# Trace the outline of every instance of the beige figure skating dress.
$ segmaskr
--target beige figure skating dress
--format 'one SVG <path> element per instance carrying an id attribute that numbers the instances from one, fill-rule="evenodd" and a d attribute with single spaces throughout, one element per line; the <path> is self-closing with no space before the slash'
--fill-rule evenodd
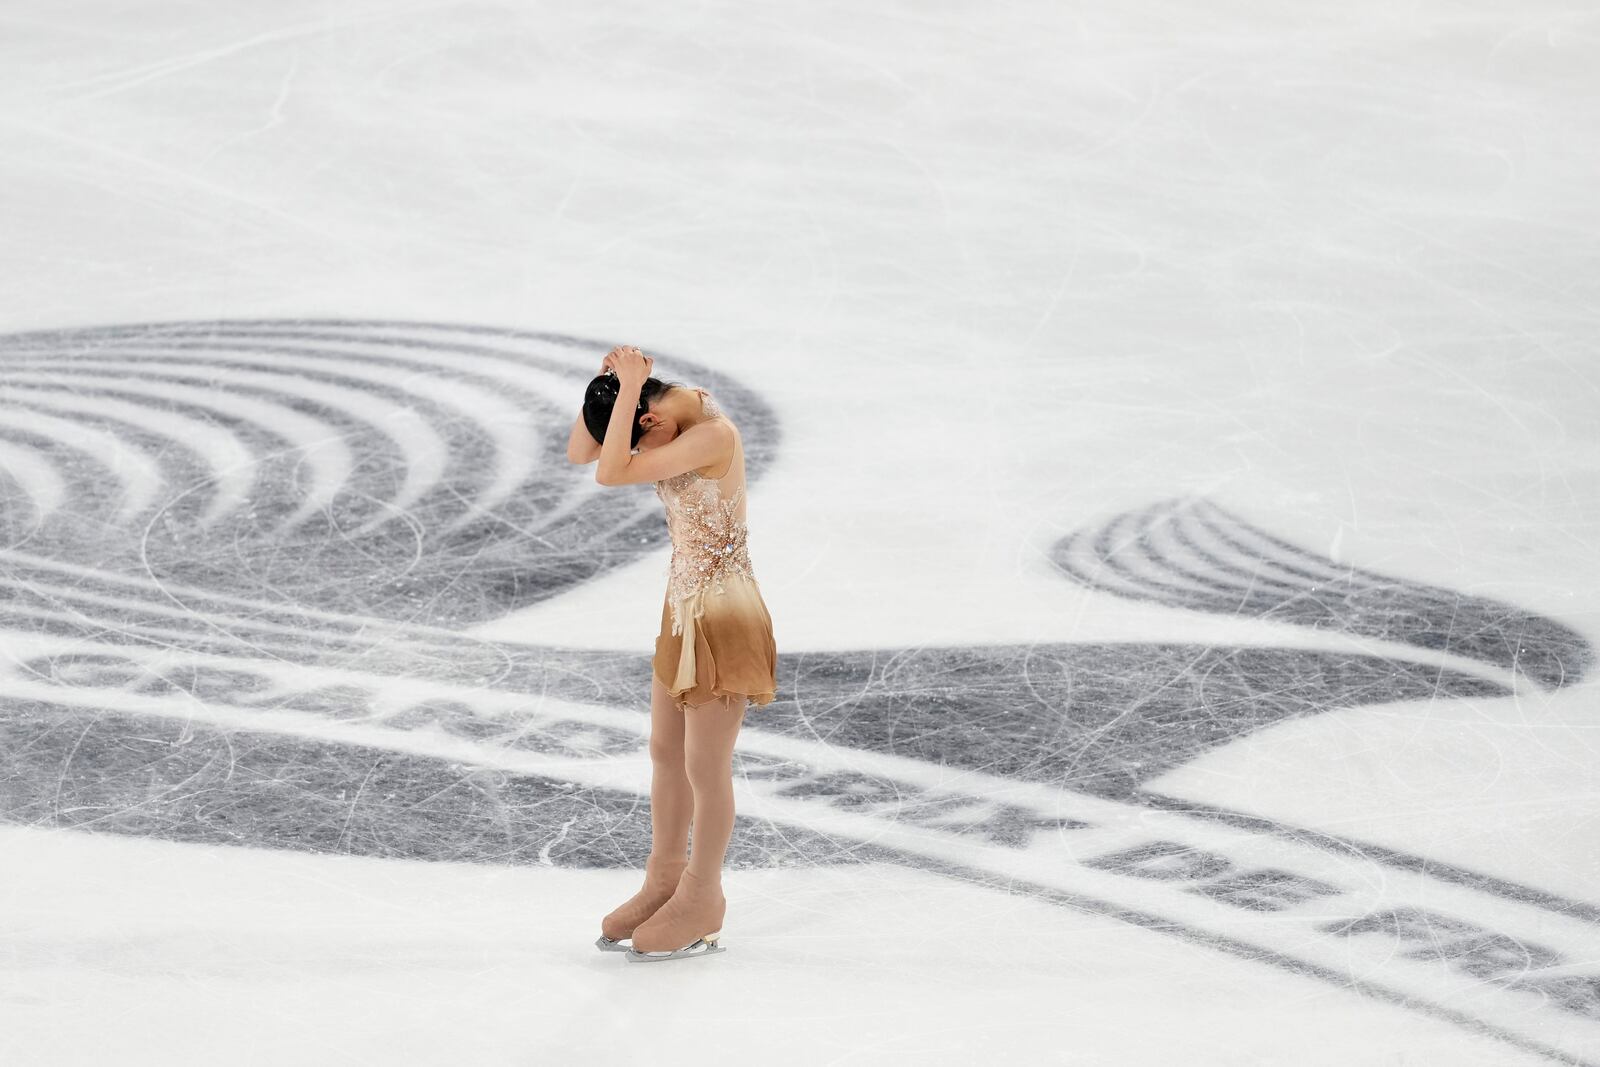
<path id="1" fill-rule="evenodd" d="M 747 546 L 744 454 L 737 430 L 733 457 L 723 476 L 712 479 L 693 470 L 653 483 L 665 506 L 672 550 L 660 630 L 652 663 L 653 672 L 679 704 L 702 704 L 729 694 L 747 696 L 752 705 L 766 705 L 776 697 L 776 649 L 772 622 L 753 572 Z M 707 416 L 725 418 L 713 398 L 703 389 L 696 389 Z"/>

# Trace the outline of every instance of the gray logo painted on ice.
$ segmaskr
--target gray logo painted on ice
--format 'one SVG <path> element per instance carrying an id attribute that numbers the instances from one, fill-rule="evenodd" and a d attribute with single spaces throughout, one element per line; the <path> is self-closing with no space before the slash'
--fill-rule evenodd
<path id="1" fill-rule="evenodd" d="M 658 503 L 647 485 L 602 491 L 563 458 L 572 404 L 606 346 L 550 334 L 405 322 L 220 321 L 32 333 L 0 338 L 0 552 L 7 587 L 1 728 L 12 765 L 0 792 L 0 815 L 12 822 L 185 841 L 417 859 L 580 866 L 637 866 L 647 849 L 648 655 L 482 640 L 463 631 L 564 592 L 668 544 Z M 1182 498 L 1065 537 L 1050 556 L 1065 578 L 1123 597 L 1393 642 L 1395 654 L 1178 643 L 1035 643 L 781 653 L 778 700 L 748 717 L 736 759 L 741 825 L 727 855 L 730 868 L 894 861 L 1094 910 L 1391 1000 L 1563 1061 L 1600 1026 L 1600 976 L 1574 962 L 1600 958 L 1600 909 L 1520 883 L 1148 790 L 1153 778 L 1276 722 L 1347 706 L 1514 693 L 1513 685 L 1566 686 L 1590 669 L 1592 647 L 1572 628 L 1507 604 L 1341 565 L 1279 539 L 1208 500 Z M 673 357 L 672 372 L 712 389 L 744 429 L 752 485 L 780 444 L 778 416 L 739 382 Z M 1450 1007 L 1452 990 L 1479 989 L 1470 1017 Z M 1262 931 L 1240 934 L 1245 913 L 1274 912 Z"/>

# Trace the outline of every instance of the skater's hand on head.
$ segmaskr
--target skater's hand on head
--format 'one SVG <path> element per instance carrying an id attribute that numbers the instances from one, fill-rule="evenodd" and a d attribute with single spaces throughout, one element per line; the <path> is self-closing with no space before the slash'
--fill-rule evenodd
<path id="1" fill-rule="evenodd" d="M 653 370 L 653 359 L 644 355 L 640 350 L 632 346 L 617 346 L 605 358 L 602 370 L 609 369 L 624 383 L 632 382 L 642 386 Z"/>

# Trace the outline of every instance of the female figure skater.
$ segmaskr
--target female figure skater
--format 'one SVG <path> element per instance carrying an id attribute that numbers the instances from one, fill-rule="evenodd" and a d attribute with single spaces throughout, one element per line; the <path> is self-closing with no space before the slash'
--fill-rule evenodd
<path id="1" fill-rule="evenodd" d="M 633 347 L 619 346 L 606 356 L 599 375 L 591 381 L 569 438 L 569 459 L 583 464 L 597 459 L 596 481 L 607 486 L 652 482 L 665 507 L 673 554 L 653 661 L 650 740 L 652 844 L 641 890 L 602 919 L 601 950 L 626 951 L 628 961 L 668 960 L 716 953 L 727 903 L 721 889 L 721 870 L 734 823 L 731 758 L 747 704 L 768 705 L 776 695 L 776 650 L 771 620 L 752 571 L 747 549 L 744 458 L 740 433 L 707 391 L 650 377 L 654 361 Z M 692 821 L 693 854 L 687 854 Z"/>

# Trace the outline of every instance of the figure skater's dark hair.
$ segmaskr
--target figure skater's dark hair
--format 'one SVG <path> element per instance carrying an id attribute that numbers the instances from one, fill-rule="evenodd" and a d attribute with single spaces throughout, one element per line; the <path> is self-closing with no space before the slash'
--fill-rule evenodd
<path id="1" fill-rule="evenodd" d="M 603 443 L 620 388 L 620 382 L 613 372 L 608 371 L 593 378 L 587 387 L 582 407 L 585 426 L 597 443 Z M 649 403 L 664 394 L 669 388 L 683 385 L 649 376 L 641 388 L 639 401 L 633 419 L 629 449 L 635 448 L 645 431 L 638 419 L 648 412 Z"/>

